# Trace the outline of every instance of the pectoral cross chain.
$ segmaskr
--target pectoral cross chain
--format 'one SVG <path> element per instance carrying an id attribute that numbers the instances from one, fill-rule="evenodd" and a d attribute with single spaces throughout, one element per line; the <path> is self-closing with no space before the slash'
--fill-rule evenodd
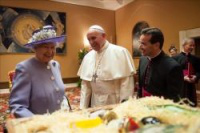
<path id="1" fill-rule="evenodd" d="M 99 76 L 95 73 L 93 76 L 93 80 L 96 84 L 96 78 Z"/>
<path id="2" fill-rule="evenodd" d="M 105 49 L 102 54 L 101 53 L 100 57 L 97 57 L 97 53 L 96 52 L 95 63 L 95 67 L 94 72 L 92 77 L 92 81 L 96 83 L 96 80 L 98 77 L 97 73 L 100 68 L 100 65 L 103 57 L 106 51 Z"/>

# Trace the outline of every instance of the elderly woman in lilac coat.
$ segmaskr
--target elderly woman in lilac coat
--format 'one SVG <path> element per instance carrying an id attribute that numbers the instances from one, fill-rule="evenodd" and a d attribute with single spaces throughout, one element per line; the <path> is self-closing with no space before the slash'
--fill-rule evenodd
<path id="1" fill-rule="evenodd" d="M 35 56 L 31 58 L 21 62 L 16 66 L 15 75 L 13 82 L 13 87 L 11 92 L 9 104 L 10 104 L 11 113 L 13 113 L 15 117 L 19 118 L 22 117 L 28 117 L 32 116 L 36 114 L 40 114 L 51 113 L 62 108 L 69 109 L 69 104 L 64 92 L 65 86 L 63 83 L 60 71 L 60 64 L 56 61 L 52 60 L 55 54 L 56 45 L 64 41 L 65 36 L 57 36 L 54 27 L 50 26 L 44 26 L 43 28 L 34 32 L 32 38 L 28 41 L 30 42 L 24 46 L 31 49 L 35 52 Z"/>

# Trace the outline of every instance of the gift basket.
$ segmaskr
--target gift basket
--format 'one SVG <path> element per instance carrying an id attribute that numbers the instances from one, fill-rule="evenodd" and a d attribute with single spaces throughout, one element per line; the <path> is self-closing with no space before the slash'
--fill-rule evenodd
<path id="1" fill-rule="evenodd" d="M 190 107 L 184 104 L 176 103 L 172 101 L 157 97 L 145 97 L 147 98 L 135 99 L 130 99 L 123 103 L 115 105 L 111 105 L 100 107 L 71 112 L 59 111 L 52 114 L 38 115 L 28 118 L 9 120 L 7 124 L 8 131 L 12 133 L 76 133 L 196 133 L 200 132 L 200 109 Z"/>

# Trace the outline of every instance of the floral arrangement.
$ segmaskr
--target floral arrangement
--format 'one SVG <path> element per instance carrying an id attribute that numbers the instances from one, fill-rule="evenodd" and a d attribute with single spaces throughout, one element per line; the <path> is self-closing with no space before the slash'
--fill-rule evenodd
<path id="1" fill-rule="evenodd" d="M 34 32 L 32 38 L 29 39 L 28 43 L 30 43 L 38 41 L 47 39 L 56 37 L 56 33 L 55 29 L 51 26 L 45 26 L 42 30 L 38 30 Z"/>
<path id="2" fill-rule="evenodd" d="M 89 51 L 85 48 L 81 49 L 80 50 L 78 53 L 78 57 L 80 65 L 84 57 Z"/>
<path id="3" fill-rule="evenodd" d="M 84 56 L 90 51 L 85 48 L 82 49 L 81 48 L 79 52 L 78 53 L 78 57 L 79 63 L 80 65 L 82 61 L 84 57 Z M 82 80 L 80 78 L 77 84 L 78 84 L 78 87 L 81 87 L 81 82 Z"/>

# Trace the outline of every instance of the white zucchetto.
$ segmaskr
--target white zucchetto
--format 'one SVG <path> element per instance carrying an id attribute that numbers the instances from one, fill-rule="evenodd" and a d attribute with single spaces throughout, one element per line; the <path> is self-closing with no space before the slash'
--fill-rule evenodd
<path id="1" fill-rule="evenodd" d="M 97 32 L 105 33 L 105 31 L 101 26 L 97 25 L 91 25 L 93 26 L 89 27 L 89 31 L 92 30 L 99 31 Z"/>

